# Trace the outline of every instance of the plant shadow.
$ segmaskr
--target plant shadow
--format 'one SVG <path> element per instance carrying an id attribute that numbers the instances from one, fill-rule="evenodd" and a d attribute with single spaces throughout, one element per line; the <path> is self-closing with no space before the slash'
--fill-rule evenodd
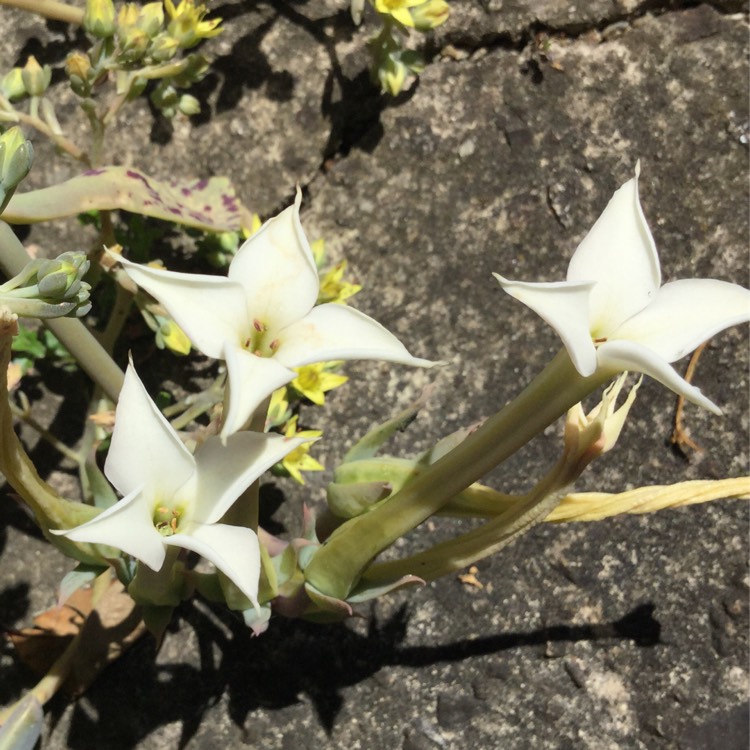
<path id="1" fill-rule="evenodd" d="M 192 628 L 199 655 L 199 666 L 188 663 L 157 665 L 154 639 L 144 638 L 123 658 L 109 667 L 84 702 L 76 705 L 66 741 L 70 750 L 87 750 L 94 747 L 131 748 L 161 726 L 178 721 L 181 726 L 180 748 L 184 748 L 197 732 L 208 711 L 226 696 L 229 719 L 242 728 L 250 714 L 259 708 L 277 710 L 299 703 L 302 694 L 312 703 L 322 728 L 330 735 L 344 703 L 343 689 L 371 678 L 384 668 L 403 667 L 418 669 L 557 642 L 595 641 L 606 647 L 613 642 L 631 641 L 643 649 L 659 644 L 661 625 L 654 617 L 654 604 L 641 604 L 617 621 L 587 626 L 558 625 L 527 632 L 511 632 L 429 646 L 404 646 L 409 618 L 405 604 L 385 622 L 372 618 L 364 636 L 341 623 L 324 626 L 279 618 L 264 636 L 253 638 L 243 623 L 229 612 L 198 602 L 184 605 L 179 611 L 180 625 Z M 53 716 L 58 720 L 66 706 L 62 698 L 52 703 Z"/>

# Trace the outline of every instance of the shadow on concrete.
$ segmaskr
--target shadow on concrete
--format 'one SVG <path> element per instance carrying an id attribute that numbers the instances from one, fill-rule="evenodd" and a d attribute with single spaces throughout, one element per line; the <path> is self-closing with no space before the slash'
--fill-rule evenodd
<path id="1" fill-rule="evenodd" d="M 344 702 L 342 689 L 367 679 L 385 667 L 421 668 L 556 642 L 601 641 L 605 646 L 615 641 L 630 641 L 645 649 L 659 644 L 661 625 L 654 617 L 654 604 L 641 604 L 616 622 L 581 626 L 558 625 L 529 632 L 506 633 L 430 646 L 403 646 L 409 620 L 406 605 L 387 621 L 371 620 L 367 635 L 359 635 L 343 624 L 321 625 L 280 619 L 260 638 L 252 638 L 243 623 L 226 611 L 211 608 L 199 601 L 181 608 L 181 626 L 189 625 L 195 632 L 201 666 L 183 664 L 157 665 L 154 640 L 144 638 L 125 657 L 111 666 L 75 709 L 66 743 L 71 750 L 87 750 L 94 747 L 131 748 L 160 726 L 178 721 L 182 727 L 179 747 L 183 749 L 197 732 L 206 711 L 226 695 L 230 719 L 241 728 L 254 709 L 279 709 L 298 703 L 301 693 L 312 702 L 322 727 L 330 734 Z M 59 719 L 66 702 L 56 699 L 51 707 L 54 720 Z"/>

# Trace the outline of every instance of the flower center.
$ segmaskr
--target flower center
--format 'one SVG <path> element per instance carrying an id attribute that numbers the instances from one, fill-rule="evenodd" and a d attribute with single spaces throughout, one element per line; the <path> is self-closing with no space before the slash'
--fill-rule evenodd
<path id="1" fill-rule="evenodd" d="M 183 508 L 171 508 L 160 505 L 155 508 L 153 516 L 153 524 L 157 531 L 163 536 L 171 536 L 178 532 L 180 520 L 183 514 Z"/>
<path id="2" fill-rule="evenodd" d="M 273 338 L 266 324 L 255 318 L 250 334 L 243 343 L 243 347 L 248 351 L 257 356 L 262 357 L 273 357 L 280 343 L 277 339 Z"/>

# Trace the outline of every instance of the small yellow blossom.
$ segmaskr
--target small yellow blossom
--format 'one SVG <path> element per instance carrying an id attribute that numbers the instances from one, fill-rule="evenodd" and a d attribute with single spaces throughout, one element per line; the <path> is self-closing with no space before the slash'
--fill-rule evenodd
<path id="1" fill-rule="evenodd" d="M 313 442 L 307 442 L 298 446 L 286 455 L 281 462 L 283 469 L 300 484 L 304 484 L 304 480 L 301 474 L 302 471 L 321 471 L 325 468 L 308 454 Z M 284 437 L 291 438 L 300 438 L 310 440 L 321 436 L 323 431 L 313 430 L 307 430 L 297 431 L 297 414 L 288 422 Z"/>
<path id="2" fill-rule="evenodd" d="M 348 263 L 344 259 L 322 275 L 320 279 L 320 287 L 318 299 L 318 304 L 329 302 L 342 304 L 361 290 L 361 285 L 351 283 L 342 279 Z"/>
<path id="3" fill-rule="evenodd" d="M 374 0 L 374 7 L 379 13 L 392 16 L 397 21 L 405 26 L 414 27 L 414 22 L 408 9 L 422 4 L 425 0 Z"/>
<path id="4" fill-rule="evenodd" d="M 340 386 L 349 379 L 345 376 L 336 374 L 329 371 L 332 364 L 323 362 L 294 368 L 297 375 L 290 383 L 293 389 L 316 405 L 322 405 L 325 400 L 325 393 Z"/>
<path id="5" fill-rule="evenodd" d="M 173 320 L 156 315 L 155 318 L 160 325 L 156 333 L 156 343 L 159 348 L 166 348 L 175 353 L 180 355 L 184 355 L 188 354 L 191 348 L 191 341 L 185 333 Z"/>
<path id="6" fill-rule="evenodd" d="M 217 28 L 221 22 L 220 18 L 204 21 L 203 19 L 207 12 L 206 6 L 202 4 L 195 6 L 194 0 L 181 0 L 178 6 L 175 6 L 172 0 L 164 0 L 164 5 L 170 20 L 168 27 L 168 33 L 178 41 L 180 47 L 184 49 L 192 47 L 202 39 L 209 38 L 220 34 L 223 29 Z"/>

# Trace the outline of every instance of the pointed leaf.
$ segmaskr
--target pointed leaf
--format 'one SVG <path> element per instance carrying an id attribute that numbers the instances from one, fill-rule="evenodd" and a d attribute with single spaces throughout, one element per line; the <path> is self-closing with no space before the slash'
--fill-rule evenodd
<path id="1" fill-rule="evenodd" d="M 426 581 L 414 575 L 405 575 L 395 580 L 383 583 L 369 583 L 365 581 L 356 586 L 352 593 L 347 598 L 347 602 L 354 604 L 374 599 L 407 586 L 420 585 L 425 585 Z"/>
<path id="2" fill-rule="evenodd" d="M 390 439 L 396 432 L 403 432 L 416 418 L 418 411 L 422 408 L 430 395 L 426 390 L 416 402 L 392 418 L 374 427 L 351 448 L 343 458 L 342 463 L 346 463 L 354 461 L 373 457 L 386 441 Z"/>
<path id="3" fill-rule="evenodd" d="M 21 194 L 15 194 L 3 213 L 3 219 L 11 223 L 31 223 L 80 214 L 93 210 L 123 210 L 210 231 L 239 231 L 245 210 L 241 205 L 230 182 L 224 176 L 207 179 L 157 180 L 134 168 L 111 166 L 92 170 L 58 185 Z"/>

